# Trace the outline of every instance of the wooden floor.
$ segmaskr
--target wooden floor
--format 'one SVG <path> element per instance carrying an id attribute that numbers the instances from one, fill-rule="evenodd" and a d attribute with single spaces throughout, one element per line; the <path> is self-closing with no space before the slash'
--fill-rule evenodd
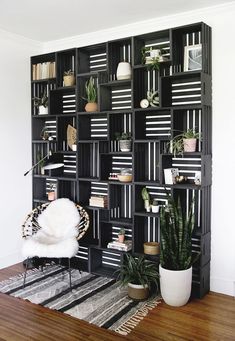
<path id="1" fill-rule="evenodd" d="M 35 305 L 25 301 L 2 294 L 0 294 L 0 341 L 29 341 L 33 340 L 42 341 L 106 341 L 118 341 L 122 340 L 143 341 L 163 340 L 166 341 L 178 340 L 182 341 L 187 340 L 194 341 L 216 341 L 235 340 L 235 301 L 232 297 L 211 293 L 201 300 L 195 300 L 183 307 L 179 308 L 172 308 L 163 303 L 151 311 L 145 319 L 126 337 L 120 335 L 110 331 L 102 329 L 64 314 Z M 22 271 L 24 267 L 20 264 L 6 269 L 0 270 L 0 280 L 5 279 Z"/>

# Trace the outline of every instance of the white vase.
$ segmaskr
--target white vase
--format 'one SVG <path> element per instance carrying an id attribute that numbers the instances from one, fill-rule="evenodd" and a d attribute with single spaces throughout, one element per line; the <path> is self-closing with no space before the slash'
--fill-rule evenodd
<path id="1" fill-rule="evenodd" d="M 126 62 L 121 62 L 118 64 L 117 71 L 117 80 L 127 80 L 131 79 L 131 67 L 130 63 Z"/>
<path id="2" fill-rule="evenodd" d="M 166 304 L 177 307 L 185 305 L 188 301 L 190 297 L 191 293 L 192 277 L 192 267 L 186 270 L 171 270 L 165 269 L 159 265 L 160 283 L 160 288 L 162 297 Z"/>
<path id="3" fill-rule="evenodd" d="M 39 115 L 47 115 L 48 113 L 48 107 L 45 107 L 41 105 L 42 106 L 39 106 L 38 116 Z"/>

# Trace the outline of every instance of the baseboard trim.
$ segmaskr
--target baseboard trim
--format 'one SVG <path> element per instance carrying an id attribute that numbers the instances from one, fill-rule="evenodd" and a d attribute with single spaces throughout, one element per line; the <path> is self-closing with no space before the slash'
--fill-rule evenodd
<path id="1" fill-rule="evenodd" d="M 210 290 L 214 292 L 223 294 L 235 297 L 235 280 L 229 279 L 225 279 L 212 277 L 210 280 Z"/>

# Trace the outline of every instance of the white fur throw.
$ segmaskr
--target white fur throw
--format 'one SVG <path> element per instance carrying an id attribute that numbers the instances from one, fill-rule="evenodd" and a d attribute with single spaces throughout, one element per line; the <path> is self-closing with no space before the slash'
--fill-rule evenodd
<path id="1" fill-rule="evenodd" d="M 41 228 L 36 234 L 28 238 L 24 241 L 22 253 L 26 257 L 31 257 L 35 256 L 44 257 L 72 257 L 77 253 L 78 247 L 78 243 L 75 237 L 78 235 L 78 231 L 76 227 L 80 221 L 80 215 L 74 203 L 68 199 L 62 198 L 63 199 L 58 199 L 50 203 L 48 207 L 38 216 L 38 223 Z"/>

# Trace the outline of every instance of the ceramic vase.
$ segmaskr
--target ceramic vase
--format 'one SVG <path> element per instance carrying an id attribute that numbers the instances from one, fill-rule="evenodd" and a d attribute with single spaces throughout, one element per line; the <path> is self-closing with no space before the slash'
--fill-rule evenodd
<path id="1" fill-rule="evenodd" d="M 130 63 L 126 62 L 121 62 L 118 64 L 117 71 L 117 80 L 127 80 L 131 79 L 131 67 Z"/>

